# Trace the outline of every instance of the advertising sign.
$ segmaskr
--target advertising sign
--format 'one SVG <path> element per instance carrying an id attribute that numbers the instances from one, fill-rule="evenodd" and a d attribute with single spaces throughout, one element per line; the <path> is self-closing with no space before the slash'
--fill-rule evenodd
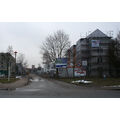
<path id="1" fill-rule="evenodd" d="M 100 41 L 98 40 L 91 40 L 91 47 L 99 47 Z"/>
<path id="2" fill-rule="evenodd" d="M 75 76 L 78 77 L 82 76 L 86 76 L 86 71 L 81 69 L 82 68 L 78 68 L 76 69 L 75 70 Z"/>
<path id="3" fill-rule="evenodd" d="M 66 68 L 67 64 L 67 58 L 57 58 L 56 61 L 56 68 Z"/>

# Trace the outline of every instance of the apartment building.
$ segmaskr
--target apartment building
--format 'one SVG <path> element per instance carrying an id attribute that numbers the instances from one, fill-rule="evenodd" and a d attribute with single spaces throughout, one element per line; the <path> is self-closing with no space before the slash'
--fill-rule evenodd
<path id="1" fill-rule="evenodd" d="M 8 75 L 8 69 L 10 65 L 10 69 L 11 75 L 14 75 L 15 73 L 15 58 L 9 53 L 0 53 L 0 75 Z"/>
<path id="2" fill-rule="evenodd" d="M 76 63 L 77 65 L 81 65 L 82 69 L 86 70 L 87 76 L 97 76 L 101 77 L 105 75 L 108 76 L 109 76 L 109 67 L 108 54 L 109 46 L 112 40 L 111 37 L 108 36 L 98 29 L 96 30 L 90 34 L 85 38 L 81 38 L 81 39 L 77 41 L 76 46 Z"/>

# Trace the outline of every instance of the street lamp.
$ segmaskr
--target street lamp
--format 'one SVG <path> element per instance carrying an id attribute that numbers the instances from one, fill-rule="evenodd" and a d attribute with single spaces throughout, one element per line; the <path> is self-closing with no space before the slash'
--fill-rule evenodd
<path id="1" fill-rule="evenodd" d="M 11 65 L 11 59 L 9 55 L 11 54 L 8 54 L 8 81 L 10 81 L 11 72 L 10 70 L 11 68 L 10 69 Z"/>
<path id="2" fill-rule="evenodd" d="M 15 79 L 16 77 L 16 59 L 17 51 L 13 52 L 15 53 Z"/>

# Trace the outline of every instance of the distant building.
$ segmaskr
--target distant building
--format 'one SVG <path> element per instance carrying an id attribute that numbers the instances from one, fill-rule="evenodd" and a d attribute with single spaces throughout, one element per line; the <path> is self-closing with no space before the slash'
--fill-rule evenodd
<path id="1" fill-rule="evenodd" d="M 35 68 L 35 65 L 32 65 L 32 70 L 30 71 L 34 73 L 38 70 Z"/>
<path id="2" fill-rule="evenodd" d="M 0 53 L 0 75 L 8 75 L 8 69 L 10 65 L 10 69 L 11 75 L 14 75 L 15 73 L 15 58 L 9 53 Z"/>
<path id="3" fill-rule="evenodd" d="M 35 65 L 32 65 L 32 69 L 35 69 Z"/>
<path id="4" fill-rule="evenodd" d="M 70 48 L 70 49 L 67 50 L 67 54 L 68 62 L 68 67 L 75 67 L 76 59 L 76 45 L 72 45 Z"/>
<path id="5" fill-rule="evenodd" d="M 44 64 L 44 68 L 43 66 L 44 70 L 44 72 L 47 73 L 49 72 L 49 68 L 50 68 L 49 64 Z"/>
<path id="6" fill-rule="evenodd" d="M 25 69 L 26 73 L 27 74 L 28 74 L 32 72 L 32 69 L 31 68 L 27 68 Z"/>
<path id="7" fill-rule="evenodd" d="M 83 38 L 77 41 L 76 48 L 76 63 L 77 65 L 81 64 L 82 68 L 86 70 L 87 72 L 87 76 L 100 76 L 100 77 L 105 75 L 108 76 L 109 76 L 109 67 L 108 54 L 109 46 L 112 40 L 111 37 L 109 37 L 98 29 L 96 30 L 85 38 Z"/>

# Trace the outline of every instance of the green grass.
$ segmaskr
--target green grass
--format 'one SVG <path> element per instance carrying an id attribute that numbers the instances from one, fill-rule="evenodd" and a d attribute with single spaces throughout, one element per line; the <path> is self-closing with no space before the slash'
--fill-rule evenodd
<path id="1" fill-rule="evenodd" d="M 81 78 L 80 78 L 55 78 L 56 80 L 63 81 L 69 83 L 73 82 L 71 81 L 82 80 Z"/>
<path id="2" fill-rule="evenodd" d="M 82 78 L 58 78 L 55 80 L 65 81 L 63 82 L 71 83 L 72 81 L 81 80 L 83 79 L 88 81 L 92 81 L 92 83 L 88 84 L 79 83 L 75 83 L 78 85 L 82 85 L 83 87 L 83 85 L 87 86 L 85 85 L 90 86 L 107 86 L 120 85 L 120 78 L 105 78 L 107 79 L 99 78 L 84 78 L 86 79 Z"/>
<path id="3" fill-rule="evenodd" d="M 89 80 L 93 81 L 93 85 L 100 86 L 107 86 L 120 85 L 120 78 L 108 78 L 104 79 L 100 78 L 90 78 Z"/>
<path id="4" fill-rule="evenodd" d="M 7 78 L 0 78 L 0 83 L 4 83 L 2 84 L 8 83 L 12 83 L 17 81 L 18 80 L 20 79 L 18 78 L 10 78 L 10 80 L 9 82 Z"/>

